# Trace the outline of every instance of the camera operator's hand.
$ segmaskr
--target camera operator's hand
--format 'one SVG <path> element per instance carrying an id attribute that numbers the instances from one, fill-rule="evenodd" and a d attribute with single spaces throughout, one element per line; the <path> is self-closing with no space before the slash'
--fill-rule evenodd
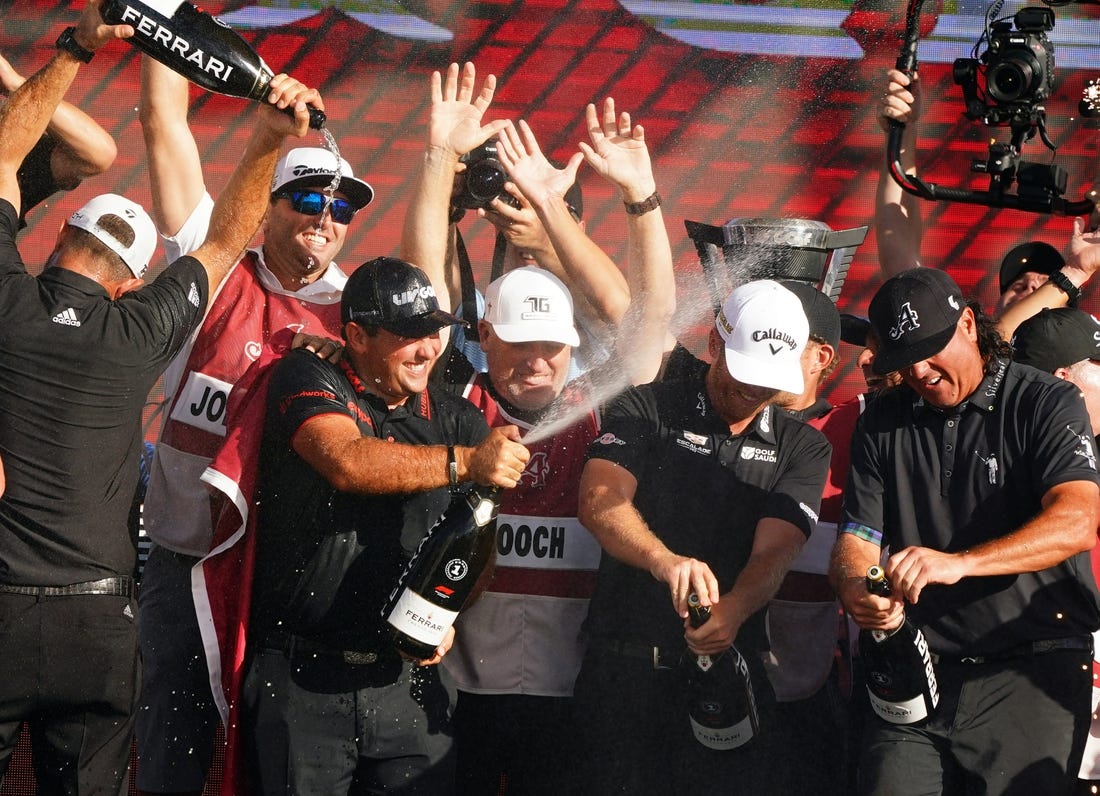
<path id="1" fill-rule="evenodd" d="M 444 78 L 439 71 L 433 72 L 431 79 L 431 107 L 428 130 L 430 148 L 441 150 L 455 160 L 483 143 L 511 124 L 509 120 L 498 120 L 482 125 L 482 119 L 492 100 L 495 91 L 496 79 L 494 75 L 488 75 L 482 83 L 481 90 L 475 93 L 476 83 L 475 66 L 468 62 L 460 69 L 458 63 L 451 63 Z"/>
<path id="2" fill-rule="evenodd" d="M 582 142 L 578 145 L 586 161 L 595 171 L 621 189 L 625 203 L 642 202 L 656 190 L 649 152 L 644 139 L 644 129 L 640 124 L 632 127 L 629 113 L 623 112 L 616 116 L 614 99 L 609 97 L 603 102 L 602 119 L 593 103 L 586 106 L 586 122 L 592 145 Z"/>
<path id="3" fill-rule="evenodd" d="M 918 122 L 920 114 L 920 100 L 919 75 L 915 72 L 911 78 L 897 69 L 892 69 L 887 72 L 888 83 L 886 91 L 881 100 L 878 121 L 883 131 L 889 131 L 889 121 L 893 120 L 909 125 Z"/>
<path id="4" fill-rule="evenodd" d="M 553 246 L 543 223 L 527 198 L 514 182 L 508 181 L 504 186 L 503 194 L 494 199 L 486 206 L 477 210 L 478 216 L 484 218 L 494 225 L 515 248 L 522 260 L 532 260 L 541 265 L 541 260 L 553 252 Z"/>

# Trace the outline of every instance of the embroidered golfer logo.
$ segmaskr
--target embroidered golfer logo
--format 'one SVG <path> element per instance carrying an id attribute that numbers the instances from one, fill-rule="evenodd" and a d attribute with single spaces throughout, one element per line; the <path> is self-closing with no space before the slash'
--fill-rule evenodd
<path id="1" fill-rule="evenodd" d="M 991 454 L 988 458 L 984 457 L 975 450 L 975 454 L 986 466 L 990 485 L 996 485 L 997 481 L 998 465 L 995 454 Z"/>
<path id="2" fill-rule="evenodd" d="M 912 309 L 910 302 L 905 302 L 902 307 L 898 317 L 896 325 L 889 330 L 890 339 L 898 340 L 904 333 L 920 328 L 919 317 L 916 311 Z"/>

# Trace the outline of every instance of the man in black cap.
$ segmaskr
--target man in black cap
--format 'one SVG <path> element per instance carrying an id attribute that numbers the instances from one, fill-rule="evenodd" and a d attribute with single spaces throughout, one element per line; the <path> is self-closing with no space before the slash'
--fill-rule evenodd
<path id="1" fill-rule="evenodd" d="M 256 564 L 249 638 L 253 653 L 241 701 L 249 769 L 257 793 L 346 793 L 353 781 L 369 788 L 405 793 L 446 794 L 453 787 L 453 769 L 444 764 L 450 745 L 448 700 L 434 666 L 452 645 L 451 631 L 429 661 L 404 662 L 393 648 L 381 612 L 405 565 L 450 501 L 450 490 L 467 481 L 509 488 L 516 485 L 529 458 L 514 426 L 489 430 L 481 413 L 461 397 L 428 391 L 428 375 L 441 350 L 440 331 L 459 319 L 440 310 L 430 281 L 418 267 L 384 256 L 363 264 L 347 281 L 341 304 L 346 359 L 338 366 L 299 348 L 274 366 L 268 396 L 259 472 Z"/>
<path id="2" fill-rule="evenodd" d="M 958 286 L 942 270 L 911 269 L 887 281 L 870 302 L 870 320 L 882 343 L 873 365 L 878 372 L 899 371 L 905 386 L 880 394 L 864 412 L 852 440 L 852 462 L 831 573 L 841 600 L 861 629 L 892 630 L 907 616 L 926 637 L 939 681 L 938 708 L 918 728 L 869 716 L 861 760 L 860 789 L 864 793 L 1067 792 L 1076 775 L 1090 719 L 1092 632 L 1100 626 L 1100 601 L 1086 556 L 1094 543 L 1100 504 L 1093 440 L 1084 405 L 1072 385 L 1008 360 L 1009 349 L 977 307 L 964 303 Z M 890 597 L 871 596 L 864 585 L 867 568 L 879 562 L 883 545 L 892 551 L 884 567 L 894 590 Z"/>

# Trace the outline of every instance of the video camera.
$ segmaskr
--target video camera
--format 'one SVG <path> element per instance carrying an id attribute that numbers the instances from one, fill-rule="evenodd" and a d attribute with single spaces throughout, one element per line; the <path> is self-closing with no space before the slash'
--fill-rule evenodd
<path id="1" fill-rule="evenodd" d="M 891 121 L 887 147 L 887 163 L 892 177 L 906 192 L 930 200 L 948 201 L 1018 209 L 1028 212 L 1076 215 L 1091 213 L 1095 204 L 1088 196 L 1074 202 L 1064 198 L 1069 176 L 1062 166 L 1025 161 L 1020 156 L 1023 144 L 1038 134 L 1044 145 L 1054 153 L 1057 149 L 1047 132 L 1045 102 L 1053 95 L 1055 48 L 1047 35 L 1055 26 L 1054 10 L 1047 7 L 1024 7 L 1011 18 L 993 19 L 1004 3 L 997 0 L 988 11 L 985 29 L 973 48 L 973 57 L 956 59 L 953 66 L 953 81 L 963 89 L 966 116 L 990 126 L 1009 127 L 1012 133 L 1009 142 L 990 142 L 988 159 L 973 161 L 972 171 L 990 175 L 989 189 L 983 191 L 937 185 L 906 172 L 900 161 L 902 122 Z M 911 75 L 916 69 L 920 11 L 925 0 L 908 0 L 905 35 L 896 68 Z M 1063 5 L 1070 0 L 1042 0 L 1048 5 Z"/>
<path id="2" fill-rule="evenodd" d="M 979 120 L 990 126 L 1020 125 L 1037 126 L 1044 113 L 1043 103 L 1052 95 L 1054 71 L 1054 47 L 1046 34 L 1055 27 L 1054 13 L 1050 8 L 1026 7 L 1019 10 L 1011 20 L 995 20 L 974 48 L 980 47 L 983 40 L 988 39 L 988 48 L 977 57 L 955 59 L 953 69 L 954 82 L 963 88 L 967 118 Z"/>

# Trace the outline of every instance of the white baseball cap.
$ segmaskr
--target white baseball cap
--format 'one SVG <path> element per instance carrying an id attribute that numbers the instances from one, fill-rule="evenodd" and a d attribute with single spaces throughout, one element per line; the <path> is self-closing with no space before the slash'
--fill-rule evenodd
<path id="1" fill-rule="evenodd" d="M 528 266 L 512 270 L 492 282 L 487 288 L 485 297 L 486 305 L 484 320 L 492 325 L 494 333 L 507 343 L 535 342 L 555 342 L 574 347 L 579 344 L 579 336 L 573 324 L 573 302 L 568 289 L 555 275 L 539 267 Z"/>
<path id="2" fill-rule="evenodd" d="M 115 194 L 104 194 L 94 198 L 69 217 L 68 225 L 87 231 L 119 256 L 137 278 L 143 278 L 157 245 L 158 233 L 152 220 L 141 206 L 122 196 Z M 109 215 L 116 216 L 129 225 L 134 234 L 134 241 L 127 247 L 110 232 L 99 225 L 100 220 Z"/>
<path id="3" fill-rule="evenodd" d="M 272 194 L 313 188 L 324 189 L 330 185 L 338 169 L 341 176 L 337 190 L 343 193 L 353 205 L 360 209 L 372 201 L 374 194 L 372 187 L 364 181 L 354 177 L 350 164 L 341 156 L 338 167 L 336 156 L 327 149 L 316 147 L 302 147 L 289 150 L 277 163 L 271 189 Z"/>
<path id="4" fill-rule="evenodd" d="M 724 342 L 726 365 L 731 377 L 743 383 L 798 394 L 805 388 L 800 358 L 809 336 L 809 326 L 799 297 L 773 280 L 755 280 L 737 287 L 726 300 L 716 318 L 715 325 Z"/>

